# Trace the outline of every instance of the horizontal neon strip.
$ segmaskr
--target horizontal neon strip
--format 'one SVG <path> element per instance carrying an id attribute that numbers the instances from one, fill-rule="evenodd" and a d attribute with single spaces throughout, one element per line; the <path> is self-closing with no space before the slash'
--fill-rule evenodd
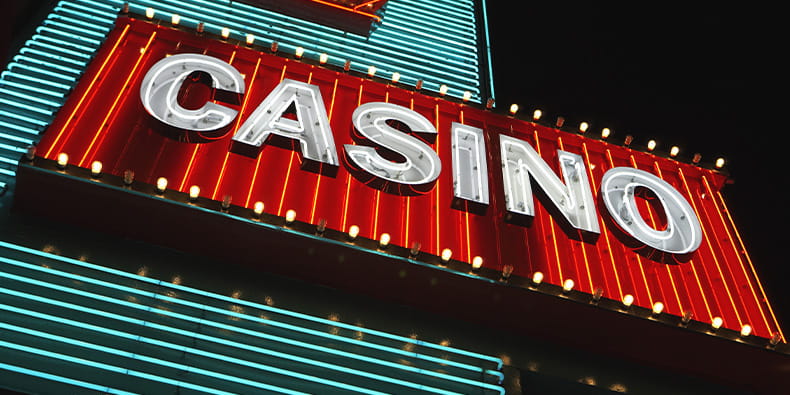
<path id="1" fill-rule="evenodd" d="M 332 386 L 348 390 L 371 394 L 383 394 L 383 393 L 329 380 L 323 379 L 265 365 L 242 360 L 224 355 L 204 351 L 194 348 L 148 338 L 120 331 L 113 330 L 63 318 L 23 309 L 19 309 L 0 304 L 0 309 L 19 313 L 54 322 L 63 322 L 69 325 L 79 327 L 83 326 L 87 329 L 113 336 L 129 339 L 193 354 L 244 365 L 285 375 L 295 378 L 313 381 L 319 384 Z M 172 363 L 157 358 L 149 357 L 138 354 L 131 354 L 123 350 L 102 346 L 36 330 L 0 322 L 0 328 L 89 348 L 100 351 L 153 363 L 163 362 Z M 278 387 L 255 382 L 251 385 L 248 380 L 232 376 L 217 373 L 232 381 L 254 386 L 263 389 L 289 393 L 293 393 L 293 391 Z M 187 365 L 180 365 L 188 370 L 195 371 Z"/>
<path id="2" fill-rule="evenodd" d="M 368 357 L 272 335 L 265 334 L 209 320 L 196 318 L 187 315 L 113 299 L 85 291 L 76 290 L 11 274 L 0 273 L 2 277 L 61 291 L 140 310 L 168 316 L 202 325 L 207 325 L 272 341 L 310 349 L 321 352 L 417 373 L 471 385 L 479 385 L 478 382 L 388 362 L 383 360 Z M 237 313 L 202 304 L 190 302 L 128 287 L 116 285 L 99 280 L 63 272 L 6 258 L 0 256 L 0 261 L 13 265 L 110 288 L 176 304 L 186 305 L 202 311 L 209 311 L 217 313 L 260 322 L 264 324 L 301 332 L 305 329 L 274 321 Z M 335 369 L 347 373 L 360 375 L 360 371 L 348 370 L 344 367 L 317 361 L 303 359 L 298 362 Z M 81 311 L 104 316 L 134 323 L 139 323 L 134 320 L 128 321 L 128 317 L 103 312 L 77 306 Z M 261 353 L 287 359 L 293 359 L 298 357 L 282 354 L 272 350 L 258 349 Z M 317 331 L 307 330 L 305 333 L 338 340 L 346 338 Z M 146 322 L 145 326 L 170 331 L 168 327 Z M 392 380 L 385 376 L 370 377 L 367 372 L 361 372 L 367 378 Z M 403 352 L 404 356 L 421 358 L 419 354 L 412 352 Z M 436 363 L 450 365 L 449 360 L 437 359 Z M 229 342 L 233 346 L 244 349 L 247 345 Z M 467 369 L 479 372 L 480 368 L 468 365 Z M 216 339 L 207 336 L 205 340 L 216 341 Z M 362 346 L 367 342 L 356 341 Z"/>
<path id="3" fill-rule="evenodd" d="M 110 394 L 129 395 L 134 395 L 134 393 L 120 390 L 106 386 L 86 382 L 57 375 L 39 371 L 0 362 L 0 369 L 22 374 L 47 380 L 75 386 L 87 389 Z"/>
<path id="4" fill-rule="evenodd" d="M 274 307 L 244 300 L 232 298 L 227 296 L 154 279 L 70 258 L 56 255 L 6 242 L 0 240 L 0 247 L 18 251 L 71 264 L 144 282 L 180 291 L 208 297 L 230 303 L 246 306 L 313 322 L 323 325 L 330 325 L 392 340 L 436 349 L 446 353 L 453 353 L 487 361 L 496 364 L 496 369 L 502 369 L 502 359 L 451 347 L 443 346 L 436 344 L 366 328 L 364 328 Z M 441 360 L 446 363 L 451 361 Z M 223 314 L 229 314 L 226 310 Z"/>
<path id="5" fill-rule="evenodd" d="M 0 347 L 4 347 L 33 354 L 90 367 L 154 381 L 194 390 L 212 393 L 232 395 L 232 393 L 173 379 L 168 378 L 152 374 L 129 369 L 122 367 L 75 357 L 63 354 L 27 346 L 20 345 L 0 340 Z"/>

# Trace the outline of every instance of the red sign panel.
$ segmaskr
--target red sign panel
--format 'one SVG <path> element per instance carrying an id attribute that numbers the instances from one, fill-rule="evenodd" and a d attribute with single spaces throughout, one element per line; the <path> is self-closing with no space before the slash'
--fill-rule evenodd
<path id="1" fill-rule="evenodd" d="M 540 270 L 547 281 L 556 285 L 573 278 L 576 289 L 591 293 L 601 287 L 604 297 L 619 300 L 632 294 L 636 305 L 650 307 L 660 300 L 668 313 L 678 315 L 690 310 L 697 320 L 710 322 L 715 317 L 723 318 L 724 326 L 738 330 L 744 323 L 752 326 L 756 335 L 767 337 L 780 330 L 719 192 L 726 178 L 713 171 L 502 115 L 302 61 L 261 52 L 242 44 L 209 38 L 186 31 L 122 17 L 41 142 L 37 152 L 50 160 L 66 152 L 75 166 L 89 167 L 94 160 L 102 161 L 105 172 L 120 175 L 126 170 L 134 170 L 137 180 L 153 184 L 160 176 L 169 179 L 168 187 L 187 193 L 192 185 L 199 186 L 201 195 L 218 201 L 231 196 L 233 204 L 250 208 L 258 201 L 264 202 L 266 212 L 282 216 L 294 209 L 298 220 L 313 223 L 326 220 L 327 227 L 344 231 L 357 224 L 361 236 L 376 239 L 385 232 L 391 235 L 393 244 L 409 247 L 419 242 L 422 251 L 439 256 L 448 247 L 456 260 L 471 262 L 476 255 L 483 258 L 484 266 L 497 270 L 512 265 L 514 275 L 529 277 Z M 671 184 L 690 204 L 699 219 L 703 231 L 701 246 L 681 263 L 665 263 L 653 260 L 622 241 L 610 222 L 600 221 L 601 235 L 594 241 L 581 241 L 568 236 L 557 219 L 543 204 L 536 203 L 534 221 L 528 226 L 507 221 L 499 141 L 501 133 L 528 142 L 559 175 L 558 149 L 582 156 L 594 195 L 598 195 L 604 173 L 615 167 L 630 167 L 646 171 Z M 442 172 L 432 189 L 420 195 L 404 196 L 385 192 L 355 179 L 345 157 L 335 174 L 320 174 L 302 169 L 297 141 L 288 146 L 266 144 L 255 158 L 230 151 L 233 133 L 284 78 L 319 86 L 339 153 L 345 144 L 358 144 L 353 135 L 352 114 L 359 105 L 372 102 L 387 102 L 411 109 L 428 119 L 439 132 L 430 143 L 442 161 Z M 235 67 L 245 77 L 246 91 L 238 105 L 220 103 L 240 111 L 226 135 L 201 137 L 199 144 L 175 139 L 145 111 L 140 99 L 141 82 L 149 69 L 162 58 L 179 53 L 200 53 L 220 59 Z M 468 211 L 454 206 L 450 126 L 454 121 L 484 130 L 491 203 L 482 211 Z M 665 226 L 654 204 L 647 198 L 638 200 L 645 221 L 656 229 Z M 599 215 L 605 215 L 604 203 L 596 200 Z"/>

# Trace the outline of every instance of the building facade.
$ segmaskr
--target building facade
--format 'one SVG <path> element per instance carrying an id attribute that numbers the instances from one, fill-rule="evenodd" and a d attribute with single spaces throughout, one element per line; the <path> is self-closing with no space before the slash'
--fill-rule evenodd
<path id="1" fill-rule="evenodd" d="M 2 270 L 2 386 L 19 392 L 168 392 L 559 393 L 769 392 L 786 383 L 783 372 L 790 362 L 784 337 L 720 194 L 727 176 L 715 168 L 640 151 L 558 123 L 495 108 L 483 1 L 292 1 L 138 1 L 60 0 L 5 68 L 0 83 L 0 173 L 3 185 Z"/>

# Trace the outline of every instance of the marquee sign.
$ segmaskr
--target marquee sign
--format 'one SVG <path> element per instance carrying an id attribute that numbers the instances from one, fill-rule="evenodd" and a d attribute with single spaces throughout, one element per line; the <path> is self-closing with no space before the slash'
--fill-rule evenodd
<path id="1" fill-rule="evenodd" d="M 558 285 L 573 279 L 576 289 L 618 300 L 633 298 L 635 305 L 650 307 L 661 301 L 667 313 L 679 315 L 689 312 L 704 322 L 721 316 L 725 327 L 737 329 L 748 323 L 758 335 L 769 337 L 779 329 L 719 193 L 726 177 L 714 171 L 477 108 L 464 103 L 426 95 L 410 87 L 344 72 L 313 62 L 227 40 L 129 18 L 121 18 L 38 146 L 38 154 L 53 161 L 65 153 L 71 166 L 88 167 L 99 161 L 104 172 L 120 176 L 133 170 L 137 181 L 152 184 L 166 178 L 166 188 L 279 216 L 295 213 L 297 220 L 345 232 L 354 226 L 362 237 L 377 240 L 385 234 L 392 244 L 454 259 L 529 278 L 539 271 L 547 282 Z"/>

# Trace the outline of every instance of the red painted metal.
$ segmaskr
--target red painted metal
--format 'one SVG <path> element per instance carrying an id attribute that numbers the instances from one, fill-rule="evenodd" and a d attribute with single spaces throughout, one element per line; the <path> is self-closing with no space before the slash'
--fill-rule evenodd
<path id="1" fill-rule="evenodd" d="M 64 151 L 77 166 L 88 167 L 94 159 L 103 162 L 105 171 L 118 175 L 131 168 L 139 181 L 153 184 L 158 177 L 167 177 L 170 187 L 185 192 L 193 185 L 199 185 L 202 196 L 218 200 L 231 195 L 233 204 L 251 208 L 257 200 L 266 203 L 266 212 L 283 216 L 288 209 L 296 210 L 299 220 L 315 223 L 324 218 L 329 228 L 343 230 L 357 224 L 363 237 L 378 238 L 381 233 L 390 233 L 393 244 L 410 247 L 417 241 L 424 252 L 439 255 L 444 248 L 452 248 L 454 259 L 470 262 L 475 255 L 484 258 L 484 266 L 500 271 L 505 264 L 514 266 L 514 275 L 531 276 L 536 270 L 544 273 L 545 281 L 559 285 L 567 278 L 575 280 L 577 290 L 591 293 L 600 286 L 604 296 L 618 301 L 626 294 L 633 294 L 636 305 L 649 307 L 656 301 L 664 302 L 666 313 L 680 315 L 689 309 L 697 320 L 710 322 L 715 315 L 723 318 L 725 327 L 736 329 L 749 323 L 757 336 L 769 337 L 780 329 L 719 193 L 727 178 L 714 171 L 559 130 L 300 61 L 261 52 L 253 48 L 131 18 L 121 18 L 41 142 L 38 151 L 51 160 Z M 529 228 L 505 222 L 498 139 L 499 134 L 511 135 L 530 142 L 557 172 L 557 148 L 583 155 L 596 195 L 604 172 L 614 166 L 629 166 L 650 172 L 670 183 L 688 199 L 701 221 L 705 240 L 687 263 L 669 264 L 652 261 L 623 244 L 602 220 L 602 234 L 594 244 L 568 238 L 546 209 L 537 203 L 535 221 Z M 403 197 L 382 192 L 357 181 L 342 164 L 334 177 L 301 170 L 299 155 L 295 151 L 266 145 L 256 159 L 229 152 L 231 134 L 284 77 L 318 85 L 324 98 L 336 144 L 341 153 L 343 144 L 351 144 L 351 113 L 361 103 L 384 101 L 411 108 L 433 121 L 439 133 L 433 146 L 443 161 L 443 172 L 433 190 L 421 196 Z M 247 91 L 238 107 L 240 115 L 228 134 L 208 143 L 197 144 L 177 141 L 164 136 L 140 103 L 139 88 L 146 70 L 163 57 L 178 53 L 202 53 L 227 61 L 245 75 Z M 453 208 L 450 140 L 449 129 L 453 121 L 485 129 L 492 204 L 483 215 Z M 641 209 L 647 221 L 660 228 L 662 220 L 646 199 Z M 601 203 L 597 212 L 606 212 Z"/>

